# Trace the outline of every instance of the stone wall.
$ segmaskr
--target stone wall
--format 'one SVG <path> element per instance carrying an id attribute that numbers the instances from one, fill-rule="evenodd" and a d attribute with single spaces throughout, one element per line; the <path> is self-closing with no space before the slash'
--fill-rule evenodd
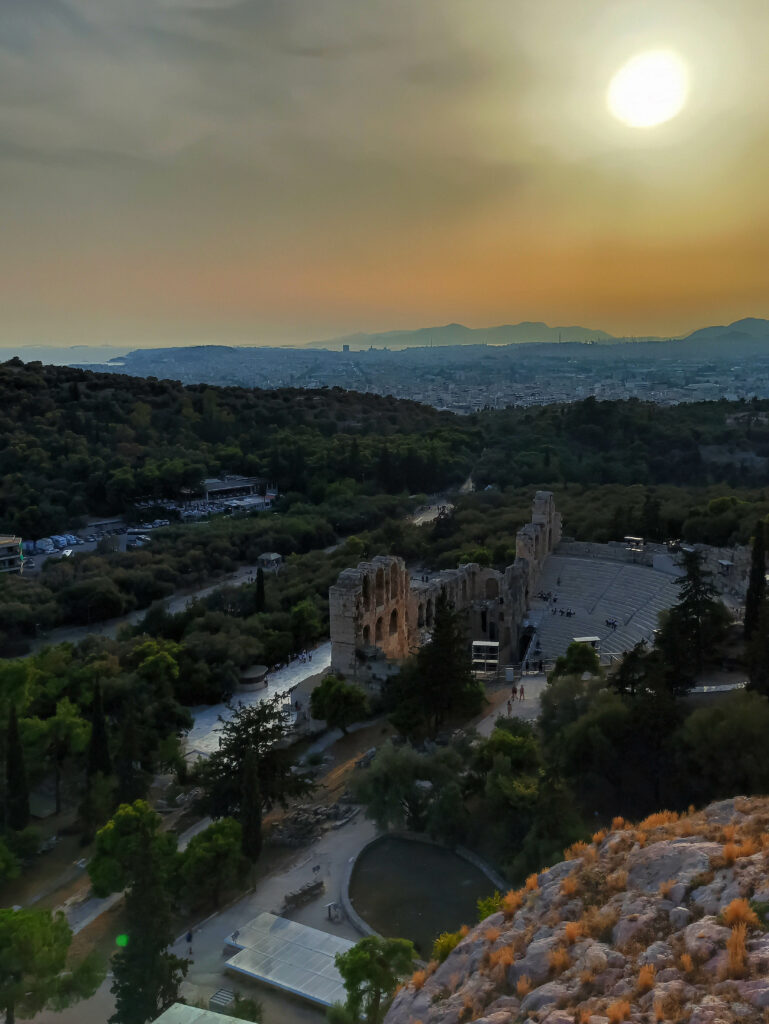
<path id="1" fill-rule="evenodd" d="M 404 659 L 430 637 L 437 600 L 444 593 L 455 607 L 466 612 L 469 639 L 499 641 L 501 660 L 517 660 L 521 627 L 529 602 L 529 595 L 536 586 L 544 560 L 561 539 L 561 521 L 551 492 L 537 492 L 532 506 L 532 520 L 517 533 L 515 562 L 502 572 L 473 563 L 412 579 L 401 557 L 380 556 L 343 571 L 329 591 L 332 671 L 363 678 L 386 670 L 382 662 L 389 664 Z"/>

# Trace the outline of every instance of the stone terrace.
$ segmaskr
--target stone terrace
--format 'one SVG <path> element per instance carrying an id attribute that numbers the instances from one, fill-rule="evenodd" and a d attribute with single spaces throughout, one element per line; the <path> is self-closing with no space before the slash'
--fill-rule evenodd
<path id="1" fill-rule="evenodd" d="M 546 602 L 532 595 L 529 621 L 536 627 L 543 659 L 551 660 L 564 653 L 574 636 L 600 636 L 602 657 L 617 655 L 631 648 L 642 639 L 650 639 L 657 624 L 659 612 L 672 606 L 679 599 L 675 577 L 642 565 L 591 558 L 569 557 L 553 554 L 546 560 L 537 590 L 557 594 L 556 610 L 571 608 L 575 614 L 570 617 L 552 614 Z M 606 625 L 606 619 L 617 619 L 616 631 Z"/>

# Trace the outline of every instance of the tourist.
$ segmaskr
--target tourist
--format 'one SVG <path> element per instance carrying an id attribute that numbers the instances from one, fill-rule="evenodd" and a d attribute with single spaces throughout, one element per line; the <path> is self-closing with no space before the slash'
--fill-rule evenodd
<path id="1" fill-rule="evenodd" d="M 519 690 L 519 700 L 522 701 L 524 700 L 524 687 L 522 683 Z"/>
<path id="2" fill-rule="evenodd" d="M 512 700 L 516 700 L 518 689 L 517 691 L 517 686 L 514 684 L 511 691 Z"/>
<path id="3" fill-rule="evenodd" d="M 192 958 L 193 952 L 192 944 L 193 938 L 193 933 L 191 929 L 189 929 L 185 937 L 185 940 L 188 946 L 188 956 Z"/>
<path id="4" fill-rule="evenodd" d="M 507 704 L 507 713 L 508 717 L 511 717 L 512 711 L 512 704 L 510 699 L 508 699 Z"/>

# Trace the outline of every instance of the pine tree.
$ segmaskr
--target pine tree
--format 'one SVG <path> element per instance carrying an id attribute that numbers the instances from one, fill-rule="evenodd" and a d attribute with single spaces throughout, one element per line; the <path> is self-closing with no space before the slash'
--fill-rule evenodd
<path id="1" fill-rule="evenodd" d="M 433 733 L 439 728 L 449 714 L 457 712 L 470 716 L 478 713 L 482 707 L 484 696 L 482 687 L 473 676 L 469 647 L 463 618 L 450 604 L 445 596 L 441 595 L 436 602 L 434 626 L 430 642 L 421 647 L 417 655 L 417 670 L 420 696 Z"/>
<path id="2" fill-rule="evenodd" d="M 250 862 L 256 863 L 262 851 L 262 802 L 259 778 L 257 754 L 253 746 L 249 746 L 243 765 L 240 807 L 240 822 L 242 829 L 242 852 Z"/>
<path id="3" fill-rule="evenodd" d="M 10 710 L 7 732 L 6 753 L 6 821 L 9 828 L 19 831 L 28 826 L 30 814 L 28 786 L 24 760 L 24 754 L 19 733 L 16 707 L 12 704 Z"/>
<path id="4" fill-rule="evenodd" d="M 99 771 L 105 776 L 109 776 L 112 770 L 105 716 L 103 706 L 101 686 L 97 683 L 94 690 L 94 697 L 92 711 L 92 726 L 87 755 L 87 775 L 89 779 Z"/>
<path id="5" fill-rule="evenodd" d="M 255 608 L 255 612 L 263 612 L 265 609 L 265 589 L 264 572 L 262 568 L 257 568 L 256 581 Z"/>
<path id="6" fill-rule="evenodd" d="M 765 579 L 766 565 L 765 525 L 763 521 L 759 521 L 756 526 L 752 547 L 751 562 L 748 587 L 746 597 L 744 621 L 744 634 L 746 642 L 750 640 L 757 626 L 761 607 L 766 595 L 766 583 Z"/>

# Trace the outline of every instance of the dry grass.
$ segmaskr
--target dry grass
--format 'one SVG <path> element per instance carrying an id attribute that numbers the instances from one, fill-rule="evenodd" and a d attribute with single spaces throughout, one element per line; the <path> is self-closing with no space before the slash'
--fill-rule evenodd
<path id="1" fill-rule="evenodd" d="M 428 976 L 426 970 L 421 969 L 416 971 L 415 971 L 411 978 L 411 983 L 416 991 L 419 991 L 423 986 Z"/>
<path id="2" fill-rule="evenodd" d="M 760 923 L 758 917 L 755 912 L 751 907 L 747 899 L 743 899 L 738 898 L 731 901 L 724 909 L 722 913 L 723 920 L 726 925 L 730 927 L 741 922 L 750 927 L 758 927 Z"/>
<path id="3" fill-rule="evenodd" d="M 647 842 L 648 837 L 646 832 L 642 830 L 636 830 L 634 834 L 635 841 L 637 842 L 640 848 L 644 848 Z"/>
<path id="4" fill-rule="evenodd" d="M 580 858 L 589 847 L 588 843 L 579 840 L 564 850 L 564 859 L 568 861 Z"/>
<path id="5" fill-rule="evenodd" d="M 563 895 L 568 896 L 574 896 L 579 890 L 579 882 L 574 872 L 564 878 L 561 883 L 560 890 Z"/>
<path id="6" fill-rule="evenodd" d="M 497 940 L 501 934 L 501 929 L 492 925 L 484 931 L 484 939 L 491 944 L 497 941 Z"/>
<path id="7" fill-rule="evenodd" d="M 618 918 L 618 914 L 616 910 L 607 908 L 602 910 L 597 907 L 591 907 L 586 910 L 581 919 L 581 923 L 583 928 L 583 933 L 594 938 L 601 938 L 609 935 Z"/>
<path id="8" fill-rule="evenodd" d="M 538 879 L 538 873 L 532 873 L 526 878 L 525 885 L 525 890 L 528 892 L 533 892 L 539 889 Z"/>
<path id="9" fill-rule="evenodd" d="M 522 905 L 524 897 L 522 891 L 518 890 L 511 890 L 503 897 L 502 904 L 502 911 L 506 919 L 512 918 L 516 912 Z"/>
<path id="10" fill-rule="evenodd" d="M 595 973 L 593 969 L 587 968 L 580 972 L 579 979 L 581 985 L 586 986 L 591 985 L 595 978 Z"/>
<path id="11" fill-rule="evenodd" d="M 725 843 L 722 849 L 722 859 L 727 866 L 733 865 L 739 855 L 739 847 L 734 841 Z"/>
<path id="12" fill-rule="evenodd" d="M 625 869 L 620 869 L 607 876 L 606 880 L 609 889 L 615 892 L 623 891 L 627 888 L 628 873 Z"/>
<path id="13" fill-rule="evenodd" d="M 769 850 L 769 833 L 763 833 L 760 837 L 761 849 L 765 852 Z"/>
<path id="14" fill-rule="evenodd" d="M 497 950 L 491 951 L 489 955 L 489 963 L 491 967 L 503 966 L 504 967 L 511 965 L 515 960 L 515 947 L 512 945 L 506 945 Z"/>
<path id="15" fill-rule="evenodd" d="M 567 944 L 572 945 L 582 934 L 582 926 L 580 922 L 570 921 L 565 923 L 564 930 L 564 937 Z"/>
<path id="16" fill-rule="evenodd" d="M 459 928 L 459 933 L 462 939 L 469 934 L 470 928 L 468 925 L 464 924 Z"/>
<path id="17" fill-rule="evenodd" d="M 642 830 L 652 830 L 667 825 L 675 824 L 679 819 L 678 813 L 665 810 L 649 815 L 638 824 L 638 828 Z"/>
<path id="18" fill-rule="evenodd" d="M 516 992 L 519 998 L 522 998 L 530 992 L 532 988 L 532 984 L 528 975 L 523 975 L 517 980 L 516 987 Z"/>
<path id="19" fill-rule="evenodd" d="M 743 922 L 739 922 L 732 927 L 730 935 L 726 945 L 727 951 L 727 977 L 735 979 L 742 978 L 746 971 L 746 941 L 747 925 Z"/>
<path id="20" fill-rule="evenodd" d="M 593 843 L 597 845 L 601 843 L 606 838 L 608 833 L 605 829 L 602 829 L 593 834 L 592 839 Z"/>
<path id="21" fill-rule="evenodd" d="M 631 1011 L 631 1004 L 626 1000 L 618 1000 L 608 1006 L 606 1011 L 606 1015 L 610 1024 L 619 1024 L 628 1019 Z"/>
<path id="22" fill-rule="evenodd" d="M 569 953 L 564 947 L 556 947 L 549 952 L 548 961 L 551 970 L 557 975 L 561 974 L 571 966 L 571 958 Z"/>
<path id="23" fill-rule="evenodd" d="M 617 816 L 612 819 L 611 827 L 612 831 L 619 831 L 624 829 L 626 824 L 625 820 L 622 816 Z"/>
<path id="24" fill-rule="evenodd" d="M 472 998 L 469 995 L 464 997 L 462 1008 L 459 1015 L 459 1022 L 468 1022 L 473 1020 L 476 1016 L 475 1004 Z"/>
<path id="25" fill-rule="evenodd" d="M 660 883 L 659 890 L 660 894 L 663 898 L 667 898 L 675 885 L 676 885 L 676 878 L 672 878 Z"/>
<path id="26" fill-rule="evenodd" d="M 645 964 L 640 967 L 637 982 L 637 988 L 640 993 L 646 992 L 652 989 L 655 983 L 656 969 L 652 964 Z"/>
<path id="27" fill-rule="evenodd" d="M 653 1020 L 658 1023 L 665 1021 L 665 1013 L 663 1005 L 660 1000 L 655 1000 L 653 1008 Z"/>
<path id="28" fill-rule="evenodd" d="M 735 840 L 737 832 L 735 824 L 728 824 L 722 827 L 722 836 L 724 842 L 732 842 Z"/>
<path id="29" fill-rule="evenodd" d="M 741 841 L 738 856 L 737 858 L 750 857 L 759 852 L 761 847 L 757 841 L 751 837 L 747 837 Z"/>
<path id="30" fill-rule="evenodd" d="M 683 972 L 690 975 L 694 970 L 694 961 L 692 957 L 689 953 L 683 953 L 680 958 L 680 965 Z"/>
<path id="31" fill-rule="evenodd" d="M 425 969 L 426 973 L 428 977 L 432 975 L 435 972 L 439 965 L 439 960 L 430 960 Z"/>
<path id="32" fill-rule="evenodd" d="M 575 1024 L 590 1024 L 590 1020 L 593 1015 L 592 1009 L 588 1008 L 581 1008 L 576 1011 L 575 1018 Z"/>

